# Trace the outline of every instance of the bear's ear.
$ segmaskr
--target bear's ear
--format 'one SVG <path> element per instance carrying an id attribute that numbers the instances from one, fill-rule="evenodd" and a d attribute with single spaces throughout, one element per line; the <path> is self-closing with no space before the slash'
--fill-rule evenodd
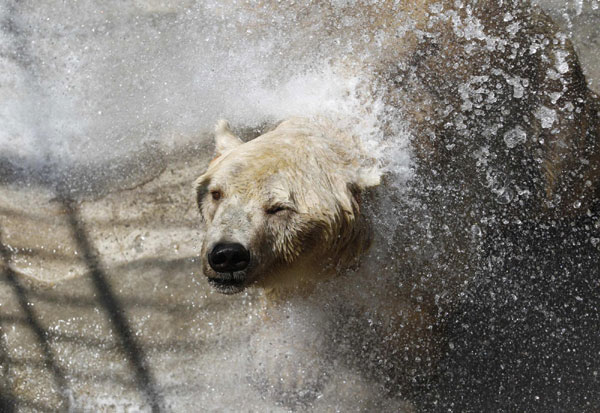
<path id="1" fill-rule="evenodd" d="M 228 150 L 240 145 L 243 143 L 239 138 L 235 136 L 231 130 L 227 121 L 222 119 L 217 122 L 215 129 L 215 155 L 219 156 Z"/>
<path id="2" fill-rule="evenodd" d="M 360 168 L 357 172 L 355 185 L 362 190 L 372 187 L 380 185 L 381 181 L 381 171 L 375 166 L 367 168 Z"/>

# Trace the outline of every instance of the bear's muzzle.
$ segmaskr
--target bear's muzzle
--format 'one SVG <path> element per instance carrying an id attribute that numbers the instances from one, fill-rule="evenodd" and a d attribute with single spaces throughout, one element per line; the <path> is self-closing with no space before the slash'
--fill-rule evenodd
<path id="1" fill-rule="evenodd" d="M 208 277 L 209 283 L 220 292 L 226 294 L 233 294 L 241 291 L 245 288 L 247 279 L 246 270 L 250 262 L 250 253 L 244 246 L 238 243 L 218 243 L 207 255 L 207 260 L 210 267 L 217 273 Z"/>
<path id="2" fill-rule="evenodd" d="M 231 273 L 244 270 L 248 267 L 250 260 L 250 253 L 244 246 L 238 243 L 218 243 L 208 255 L 208 261 L 211 268 L 218 273 Z"/>

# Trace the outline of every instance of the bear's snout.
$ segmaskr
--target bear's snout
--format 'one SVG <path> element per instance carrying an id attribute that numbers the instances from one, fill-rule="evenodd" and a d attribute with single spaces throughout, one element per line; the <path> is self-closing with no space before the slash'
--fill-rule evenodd
<path id="1" fill-rule="evenodd" d="M 208 263 L 213 270 L 219 273 L 231 273 L 244 270 L 248 267 L 250 260 L 250 253 L 244 246 L 238 243 L 218 243 L 208 255 Z"/>

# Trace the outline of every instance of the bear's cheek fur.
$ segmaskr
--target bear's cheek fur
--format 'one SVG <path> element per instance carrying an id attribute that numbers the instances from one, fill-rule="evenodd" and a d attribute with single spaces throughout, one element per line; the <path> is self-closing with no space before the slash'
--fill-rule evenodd
<path id="1" fill-rule="evenodd" d="M 294 262 L 302 251 L 300 243 L 297 242 L 297 233 L 293 230 L 294 225 L 293 221 L 287 217 L 267 217 L 259 228 L 254 230 L 247 246 L 251 256 L 251 262 L 248 272 L 248 277 L 260 283 L 261 279 L 270 278 L 276 278 L 279 273 L 284 272 L 294 265 Z"/>
<path id="2" fill-rule="evenodd" d="M 277 287 L 278 283 L 287 284 L 294 283 L 290 277 L 311 278 L 319 272 L 326 263 L 331 260 L 331 254 L 329 250 L 331 243 L 326 241 L 333 230 L 332 224 L 323 220 L 318 220 L 307 215 L 293 214 L 286 220 L 272 219 L 268 221 L 264 232 L 265 236 L 257 239 L 255 244 L 258 255 L 259 267 L 263 270 L 262 279 L 258 279 L 257 283 L 264 287 Z"/>

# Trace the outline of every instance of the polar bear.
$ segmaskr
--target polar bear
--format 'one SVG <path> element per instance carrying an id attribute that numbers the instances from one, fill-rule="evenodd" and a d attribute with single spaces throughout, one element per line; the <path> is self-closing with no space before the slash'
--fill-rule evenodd
<path id="1" fill-rule="evenodd" d="M 231 295 L 252 286 L 264 289 L 272 302 L 310 293 L 322 282 L 343 273 L 366 281 L 368 299 L 356 304 L 357 308 L 372 306 L 381 321 L 382 345 L 410 373 L 434 364 L 441 341 L 436 339 L 438 327 L 466 284 L 488 266 L 486 251 L 500 233 L 516 230 L 534 232 L 554 223 L 597 211 L 600 197 L 600 103 L 588 88 L 571 43 L 541 11 L 522 2 L 442 2 L 414 1 L 395 6 L 390 2 L 365 7 L 360 14 L 381 28 L 378 60 L 353 64 L 351 71 L 364 65 L 391 111 L 396 110 L 410 124 L 413 135 L 411 145 L 415 160 L 414 177 L 404 194 L 389 196 L 390 189 L 376 162 L 361 146 L 361 138 L 324 118 L 295 118 L 284 121 L 273 130 L 245 143 L 235 136 L 225 121 L 218 122 L 215 132 L 216 157 L 194 184 L 204 232 L 201 248 L 203 271 L 211 285 L 220 292 Z M 385 215 L 400 223 L 390 228 L 380 224 L 374 232 L 373 219 Z M 412 28 L 408 33 L 400 30 L 406 22 Z M 513 253 L 507 243 L 505 254 Z"/>

